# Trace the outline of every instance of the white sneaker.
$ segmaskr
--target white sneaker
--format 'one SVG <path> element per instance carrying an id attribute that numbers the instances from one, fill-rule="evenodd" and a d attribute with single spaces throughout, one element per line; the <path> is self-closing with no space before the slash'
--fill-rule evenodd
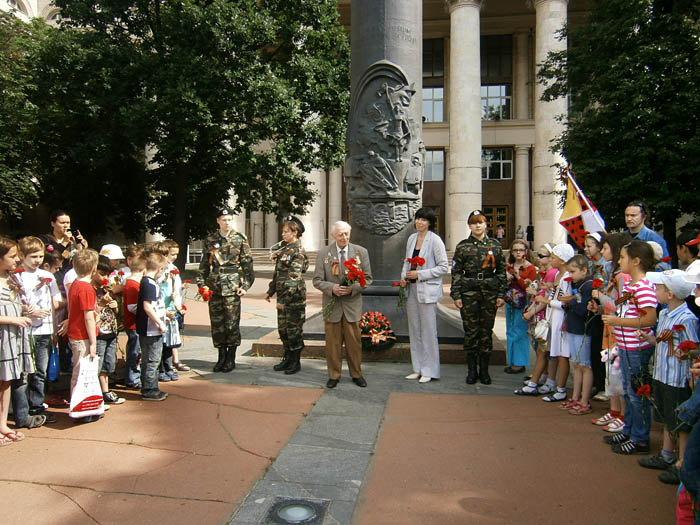
<path id="1" fill-rule="evenodd" d="M 597 401 L 601 401 L 605 402 L 609 400 L 609 398 L 604 391 L 600 391 L 602 392 L 599 392 L 592 398 Z"/>
<path id="2" fill-rule="evenodd" d="M 604 430 L 611 433 L 617 433 L 622 431 L 624 427 L 624 423 L 621 419 L 617 418 L 615 420 L 611 422 L 606 426 L 603 427 L 603 431 Z"/>
<path id="3" fill-rule="evenodd" d="M 415 372 L 413 372 L 405 377 L 405 379 L 410 380 L 414 380 L 420 378 L 421 376 L 419 373 Z"/>
<path id="4" fill-rule="evenodd" d="M 431 381 L 431 377 L 425 376 L 421 376 L 419 380 L 417 381 L 420 383 L 426 383 Z"/>

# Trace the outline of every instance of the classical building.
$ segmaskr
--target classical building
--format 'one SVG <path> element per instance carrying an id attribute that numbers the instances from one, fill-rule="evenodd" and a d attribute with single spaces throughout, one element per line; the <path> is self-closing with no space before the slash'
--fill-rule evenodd
<path id="1" fill-rule="evenodd" d="M 57 23 L 60 16 L 60 10 L 53 4 L 51 0 L 0 0 L 0 11 L 11 11 L 15 13 L 17 17 L 28 22 L 31 18 L 41 18 L 50 23 Z"/>

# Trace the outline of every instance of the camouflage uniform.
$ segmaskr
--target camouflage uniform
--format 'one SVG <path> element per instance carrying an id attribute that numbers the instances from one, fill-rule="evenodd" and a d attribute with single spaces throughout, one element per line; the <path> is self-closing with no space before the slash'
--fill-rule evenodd
<path id="1" fill-rule="evenodd" d="M 219 231 L 207 237 L 197 278 L 198 287 L 207 286 L 213 293 L 209 301 L 209 311 L 213 344 L 218 348 L 239 346 L 241 342 L 240 326 L 241 299 L 237 294 L 239 287 L 247 291 L 254 282 L 253 262 L 247 238 L 242 234 L 232 230 L 225 238 Z"/>
<path id="2" fill-rule="evenodd" d="M 281 310 L 277 309 L 278 328 L 279 334 L 284 346 L 285 352 L 301 350 L 304 346 L 303 335 L 303 324 L 305 320 L 306 292 L 305 282 L 302 274 L 307 271 L 309 264 L 306 253 L 299 240 L 285 245 L 275 254 L 276 262 L 272 280 L 269 285 L 267 295 L 272 297 L 277 293 L 277 303 L 285 307 Z"/>
<path id="3" fill-rule="evenodd" d="M 454 301 L 462 299 L 461 315 L 463 322 L 464 336 L 464 348 L 467 353 L 467 358 L 472 382 L 468 376 L 467 382 L 471 384 L 476 381 L 476 358 L 478 354 L 488 382 L 482 381 L 486 384 L 491 383 L 487 373 L 488 361 L 492 347 L 492 333 L 497 307 L 496 300 L 504 297 L 506 289 L 505 261 L 500 243 L 486 236 L 479 240 L 471 236 L 458 243 L 454 254 L 452 268 L 452 281 L 450 294 Z M 489 258 L 489 250 L 493 256 Z M 472 367 L 475 371 L 472 377 Z"/>

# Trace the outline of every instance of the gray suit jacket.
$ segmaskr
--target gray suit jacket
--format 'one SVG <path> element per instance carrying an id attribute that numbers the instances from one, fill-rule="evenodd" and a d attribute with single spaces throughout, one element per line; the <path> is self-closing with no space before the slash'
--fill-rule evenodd
<path id="1" fill-rule="evenodd" d="M 318 252 L 313 280 L 313 286 L 323 292 L 323 304 L 325 308 L 333 296 L 335 299 L 335 305 L 331 314 L 327 321 L 332 322 L 339 322 L 344 314 L 348 322 L 359 322 L 362 315 L 362 288 L 356 281 L 352 286 L 352 294 L 347 296 L 334 296 L 332 292 L 333 286 L 342 282 L 342 271 L 337 276 L 332 274 L 333 263 L 339 263 L 337 246 L 334 242 Z M 359 269 L 364 272 L 367 287 L 371 285 L 372 281 L 371 267 L 367 250 L 361 246 L 349 243 L 348 248 L 349 258 L 355 258 Z"/>

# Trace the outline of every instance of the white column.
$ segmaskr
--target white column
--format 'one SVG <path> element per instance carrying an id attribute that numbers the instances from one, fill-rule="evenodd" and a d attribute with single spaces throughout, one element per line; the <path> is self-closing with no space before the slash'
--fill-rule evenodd
<path id="1" fill-rule="evenodd" d="M 325 171 L 319 170 L 313 170 L 306 177 L 319 195 L 309 208 L 308 212 L 305 216 L 301 218 L 304 225 L 305 231 L 302 237 L 302 244 L 306 251 L 314 251 L 318 250 L 323 238 L 323 228 L 325 220 L 325 196 L 327 193 L 325 186 Z"/>
<path id="2" fill-rule="evenodd" d="M 529 155 L 530 145 L 515 145 L 515 225 L 522 225 L 525 229 L 530 222 L 530 195 L 529 172 Z"/>
<path id="3" fill-rule="evenodd" d="M 515 73 L 513 93 L 514 111 L 514 118 L 520 120 L 530 119 L 529 98 L 528 68 L 529 62 L 529 32 L 520 30 L 515 32 Z"/>
<path id="4" fill-rule="evenodd" d="M 263 212 L 259 211 L 253 211 L 250 213 L 251 227 L 251 239 L 249 239 L 251 248 L 264 248 L 263 230 L 264 228 L 264 216 Z"/>
<path id="5" fill-rule="evenodd" d="M 335 222 L 342 220 L 342 196 L 343 174 L 342 168 L 337 168 L 330 171 L 328 181 L 327 195 L 328 203 L 328 215 L 325 233 L 325 240 L 323 237 L 320 241 L 322 245 L 330 239 L 330 229 Z"/>
<path id="6" fill-rule="evenodd" d="M 233 227 L 235 231 L 245 234 L 246 232 L 246 212 L 243 208 L 238 215 L 234 215 Z M 228 205 L 232 211 L 235 207 L 237 201 L 236 196 L 232 191 L 228 201 Z M 251 241 L 249 238 L 249 242 Z"/>
<path id="7" fill-rule="evenodd" d="M 532 191 L 533 223 L 535 230 L 535 245 L 547 242 L 561 243 L 566 241 L 565 230 L 557 223 L 561 212 L 558 206 L 559 196 L 554 192 L 563 188 L 558 179 L 558 167 L 551 167 L 556 164 L 564 164 L 564 160 L 561 156 L 550 151 L 551 141 L 564 131 L 564 124 L 556 120 L 556 116 L 567 114 L 567 104 L 565 99 L 561 98 L 551 102 L 540 101 L 545 86 L 536 82 L 534 108 L 536 141 L 533 158 L 533 176 Z M 568 0 L 535 0 L 536 18 L 535 64 L 542 64 L 550 51 L 558 51 L 566 49 L 566 40 L 559 40 L 558 31 L 566 24 Z"/>
<path id="8" fill-rule="evenodd" d="M 450 18 L 449 88 L 448 92 L 449 116 L 449 142 L 448 169 L 445 182 L 446 206 L 447 248 L 452 251 L 459 241 L 465 237 L 467 231 L 466 218 L 472 210 L 482 208 L 481 149 L 482 143 L 481 137 L 480 14 L 481 0 L 447 0 Z"/>
<path id="9" fill-rule="evenodd" d="M 274 214 L 265 214 L 265 247 L 269 247 L 279 241 L 279 227 L 278 223 L 277 218 Z"/>

